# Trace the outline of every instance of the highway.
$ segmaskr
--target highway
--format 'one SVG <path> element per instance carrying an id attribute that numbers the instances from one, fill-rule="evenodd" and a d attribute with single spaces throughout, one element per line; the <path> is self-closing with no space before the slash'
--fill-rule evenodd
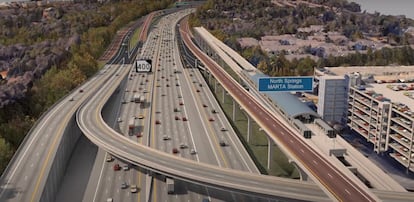
<path id="1" fill-rule="evenodd" d="M 181 31 L 183 36 L 183 40 L 190 49 L 205 65 L 215 77 L 238 102 L 261 126 L 274 141 L 287 147 L 292 154 L 304 164 L 307 168 L 319 181 L 337 200 L 344 201 L 374 201 L 379 200 L 376 196 L 371 193 L 366 191 L 367 188 L 353 182 L 349 177 L 344 175 L 328 162 L 320 156 L 311 148 L 305 144 L 303 140 L 296 137 L 289 129 L 284 126 L 271 114 L 266 110 L 243 88 L 223 70 L 215 63 L 213 62 L 202 52 L 194 45 L 189 36 L 189 31 L 188 26 L 180 26 L 182 27 Z"/>
<path id="2" fill-rule="evenodd" d="M 158 200 L 171 200 L 182 201 L 184 197 L 189 200 L 200 200 L 204 195 L 208 196 L 211 191 L 224 200 L 228 200 L 228 191 L 232 192 L 232 200 L 247 200 L 244 196 L 240 198 L 239 193 L 258 196 L 254 200 L 267 199 L 271 197 L 275 199 L 293 198 L 301 200 L 329 201 L 315 184 L 255 174 L 254 170 L 248 162 L 248 158 L 244 160 L 228 160 L 240 155 L 239 147 L 234 135 L 222 136 L 221 127 L 228 125 L 218 115 L 214 122 L 207 121 L 210 107 L 220 108 L 215 104 L 213 97 L 202 87 L 196 86 L 200 83 L 204 84 L 198 72 L 191 69 L 182 69 L 179 80 L 184 82 L 180 83 L 180 93 L 185 101 L 184 107 L 197 110 L 183 110 L 183 116 L 194 117 L 189 119 L 192 124 L 183 123 L 177 131 L 188 130 L 184 134 L 172 132 L 173 136 L 179 138 L 166 143 L 159 138 L 152 142 L 157 150 L 144 146 L 150 140 L 144 135 L 140 139 L 126 131 L 127 118 L 133 116 L 128 112 L 144 114 L 145 118 L 135 121 L 139 125 L 150 125 L 150 108 L 142 108 L 137 104 L 129 103 L 117 113 L 121 116 L 122 121 L 108 123 L 100 116 L 106 102 L 116 89 L 131 88 L 129 85 L 135 86 L 142 81 L 137 74 L 131 84 L 125 84 L 125 80 L 129 78 L 131 66 L 127 65 L 108 65 L 81 87 L 82 93 L 77 89 L 49 110 L 40 120 L 27 137 L 16 155 L 2 177 L 0 201 L 39 201 L 42 188 L 54 157 L 55 150 L 66 126 L 73 116 L 75 111 L 82 102 L 86 100 L 77 113 L 77 121 L 87 137 L 91 139 L 94 143 L 109 151 L 120 158 L 154 171 L 181 179 L 179 188 L 195 193 L 190 196 L 170 196 L 166 198 L 165 191 L 159 191 L 157 196 Z M 125 181 L 129 184 L 136 183 L 143 188 L 147 185 L 144 171 L 134 166 L 128 171 L 113 171 L 112 166 L 116 162 L 122 166 L 127 162 L 116 159 L 112 162 L 102 164 L 100 174 L 102 178 L 94 193 L 93 201 L 101 201 L 110 196 L 117 195 L 116 201 L 139 200 L 146 200 L 145 192 L 141 191 L 135 195 L 127 191 L 119 193 L 120 184 Z M 184 140 L 190 140 L 189 131 L 199 134 L 200 128 L 207 130 L 200 134 L 208 133 L 200 136 L 205 138 L 213 134 L 210 138 L 215 138 L 213 145 L 207 146 L 206 141 L 198 137 L 193 142 L 198 155 L 192 155 L 182 152 L 176 156 L 171 154 L 171 146 L 180 144 Z M 171 125 L 160 132 L 151 132 L 149 127 L 138 127 L 133 130 L 135 134 L 143 130 L 143 134 L 164 134 L 175 127 Z M 168 97 L 178 96 L 178 91 L 169 91 L 170 87 L 162 86 L 160 90 L 165 90 L 166 96 L 158 93 L 151 94 L 151 90 L 146 99 L 150 100 L 151 95 Z M 223 150 L 222 158 L 214 159 L 208 151 L 213 149 Z M 202 117 L 200 124 L 207 122 L 209 126 L 191 128 L 194 119 Z M 162 104 L 161 108 L 167 111 L 178 104 L 171 100 Z M 217 142 L 218 138 L 224 138 L 231 146 L 223 148 L 219 147 Z M 119 91 L 126 98 L 131 96 L 131 92 Z M 162 183 L 158 183 L 157 190 L 165 190 Z M 171 122 L 170 117 L 161 116 L 166 122 Z M 165 75 L 172 74 L 170 69 L 165 69 Z M 203 107 L 201 101 L 208 103 L 208 107 Z M 234 170 L 228 168 L 250 171 L 250 173 Z M 111 125 L 118 129 L 112 130 L 107 124 Z M 112 182 L 103 182 L 108 178 Z M 189 157 L 190 161 L 181 157 Z M 178 58 L 173 60 L 180 63 Z M 151 85 L 146 85 L 148 90 Z M 118 54 L 118 58 L 124 57 Z M 181 65 L 176 65 L 181 69 Z"/>
<path id="3" fill-rule="evenodd" d="M 279 198 L 290 197 L 305 200 L 327 201 L 326 196 L 316 187 L 309 183 L 303 183 L 295 180 L 283 179 L 255 174 L 208 165 L 204 163 L 198 163 L 193 160 L 189 160 L 170 154 L 153 149 L 137 143 L 124 136 L 121 136 L 104 122 L 100 112 L 108 99 L 122 81 L 130 72 L 130 68 L 121 68 L 118 76 L 113 77 L 85 103 L 81 106 L 77 114 L 77 120 L 81 129 L 88 138 L 93 142 L 104 149 L 123 159 L 130 161 L 138 165 L 151 170 L 187 181 L 214 187 L 221 188 L 247 194 L 252 194 L 259 197 L 274 196 Z M 286 182 L 292 186 L 286 186 Z M 288 192 L 295 193 L 290 195 Z"/>
<path id="4" fill-rule="evenodd" d="M 48 113 L 45 113 L 29 133 L 26 138 L 2 176 L 1 186 L 0 201 L 38 201 L 48 174 L 52 162 L 59 142 L 66 127 L 80 105 L 88 96 L 91 92 L 99 88 L 105 81 L 114 71 L 107 66 L 82 86 L 83 93 L 79 92 L 81 89 L 76 89 L 50 109 Z M 103 71 L 107 71 L 107 74 L 102 74 Z M 73 98 L 73 102 L 69 100 Z"/>

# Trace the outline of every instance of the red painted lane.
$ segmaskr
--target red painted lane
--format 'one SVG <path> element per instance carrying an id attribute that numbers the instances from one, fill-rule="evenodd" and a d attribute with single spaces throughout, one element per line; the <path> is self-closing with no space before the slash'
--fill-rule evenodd
<path id="1" fill-rule="evenodd" d="M 228 74 L 222 72 L 222 69 L 218 67 L 200 50 L 193 44 L 188 34 L 189 30 L 187 21 L 186 20 L 183 27 L 181 25 L 180 32 L 185 43 L 194 54 L 201 60 L 220 83 L 232 92 L 229 92 L 249 111 L 252 116 L 256 118 L 256 121 L 262 123 L 262 127 L 266 128 L 268 131 L 272 131 L 269 135 L 279 143 L 283 144 L 291 153 L 305 165 L 308 169 L 329 191 L 333 195 L 340 201 L 376 201 L 363 189 L 359 189 L 358 185 L 356 184 L 343 174 L 335 169 L 331 164 L 317 154 L 313 149 L 308 146 L 300 139 L 295 136 L 292 132 L 276 119 L 273 115 L 269 113 L 253 98 L 241 87 L 232 80 Z"/>

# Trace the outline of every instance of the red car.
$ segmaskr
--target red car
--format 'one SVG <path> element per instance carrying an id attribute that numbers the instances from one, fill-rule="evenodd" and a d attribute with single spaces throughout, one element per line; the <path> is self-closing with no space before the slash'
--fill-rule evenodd
<path id="1" fill-rule="evenodd" d="M 179 120 L 181 119 L 177 116 L 175 116 L 175 120 Z"/>
<path id="2" fill-rule="evenodd" d="M 158 120 L 156 120 L 155 124 L 160 124 L 162 123 Z"/>
<path id="3" fill-rule="evenodd" d="M 120 164 L 115 164 L 113 167 L 114 171 L 117 171 L 121 169 L 122 168 L 118 165 Z"/>
<path id="4" fill-rule="evenodd" d="M 182 118 L 183 121 L 187 121 L 187 118 L 185 117 Z"/>
<path id="5" fill-rule="evenodd" d="M 176 154 L 180 152 L 179 151 L 177 148 L 173 148 L 172 151 L 172 153 Z"/>
<path id="6" fill-rule="evenodd" d="M 142 133 L 141 132 L 137 132 L 139 133 L 136 133 L 136 136 L 137 138 L 142 137 Z"/>
<path id="7" fill-rule="evenodd" d="M 213 118 L 209 118 L 209 121 L 212 122 L 215 120 Z"/>

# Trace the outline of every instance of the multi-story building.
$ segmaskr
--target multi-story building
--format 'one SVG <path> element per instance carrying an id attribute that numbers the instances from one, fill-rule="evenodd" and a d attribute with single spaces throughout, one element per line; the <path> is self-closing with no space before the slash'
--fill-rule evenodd
<path id="1" fill-rule="evenodd" d="M 348 126 L 374 145 L 374 151 L 378 153 L 389 151 L 390 156 L 410 171 L 414 172 L 414 156 L 413 133 L 414 113 L 412 113 L 409 107 L 409 103 L 414 103 L 414 100 L 408 96 L 410 94 L 406 92 L 404 93 L 400 91 L 398 86 L 408 86 L 405 84 L 369 84 L 367 88 L 362 88 L 359 86 L 350 86 L 349 90 L 348 107 Z"/>
<path id="2" fill-rule="evenodd" d="M 325 121 L 334 123 L 336 122 L 344 124 L 346 123 L 347 107 L 347 103 L 349 80 L 349 76 L 338 76 L 324 75 L 319 77 L 318 103 L 318 108 L 317 112 Z"/>

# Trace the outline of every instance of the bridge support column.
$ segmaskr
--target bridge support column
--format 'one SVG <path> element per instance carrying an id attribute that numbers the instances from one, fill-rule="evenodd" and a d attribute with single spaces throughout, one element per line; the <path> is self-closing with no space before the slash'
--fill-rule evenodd
<path id="1" fill-rule="evenodd" d="M 214 91 L 216 95 L 217 92 L 217 80 L 214 80 Z"/>
<path id="2" fill-rule="evenodd" d="M 234 99 L 232 99 L 233 105 L 232 120 L 235 121 L 236 121 L 236 117 L 237 103 Z"/>
<path id="3" fill-rule="evenodd" d="M 301 182 L 302 181 L 308 181 L 309 178 L 308 177 L 307 173 L 299 167 L 296 163 L 296 162 L 291 159 L 289 159 L 289 163 L 290 163 L 298 170 Z"/>
<path id="4" fill-rule="evenodd" d="M 246 113 L 247 119 L 247 138 L 246 140 L 249 144 L 250 138 L 251 133 L 252 135 L 252 120 L 250 116 Z"/>
<path id="5" fill-rule="evenodd" d="M 268 170 L 271 169 L 271 164 L 273 153 L 273 142 L 268 135 L 266 135 L 268 142 L 268 152 L 267 167 Z"/>
<path id="6" fill-rule="evenodd" d="M 222 99 L 223 105 L 225 102 L 225 93 L 226 93 L 224 88 L 222 88 Z"/>

